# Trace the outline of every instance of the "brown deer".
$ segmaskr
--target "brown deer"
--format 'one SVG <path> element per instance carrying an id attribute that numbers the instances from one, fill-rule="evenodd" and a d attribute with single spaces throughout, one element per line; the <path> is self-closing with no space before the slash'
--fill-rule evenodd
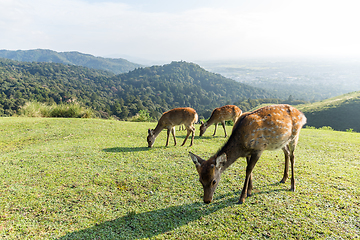
<path id="1" fill-rule="evenodd" d="M 298 141 L 301 128 L 306 122 L 306 118 L 304 114 L 295 108 L 289 105 L 273 105 L 260 108 L 250 113 L 245 113 L 239 118 L 227 143 L 213 156 L 206 161 L 202 159 L 198 156 L 190 152 L 190 156 L 195 165 L 200 177 L 199 180 L 203 186 L 204 194 L 203 199 L 206 204 L 212 201 L 215 190 L 219 183 L 221 174 L 233 163 L 240 157 L 246 157 L 247 162 L 245 182 L 238 203 L 244 203 L 246 196 L 250 196 L 253 188 L 252 181 L 252 171 L 263 151 L 268 150 L 274 150 L 282 148 L 285 155 L 285 167 L 283 177 L 280 183 L 285 183 L 288 177 L 289 159 L 291 163 L 291 190 L 295 191 L 294 166 L 294 151 Z"/>
<path id="2" fill-rule="evenodd" d="M 207 128 L 213 124 L 215 124 L 215 128 L 213 136 L 215 136 L 218 124 L 219 123 L 221 123 L 223 127 L 225 133 L 225 137 L 227 137 L 227 134 L 225 126 L 225 121 L 229 120 L 233 120 L 235 125 L 238 118 L 241 116 L 242 112 L 240 108 L 234 105 L 225 105 L 225 106 L 217 108 L 214 109 L 209 120 L 206 122 L 201 122 L 200 131 L 200 136 L 201 136 L 206 132 Z"/>
<path id="3" fill-rule="evenodd" d="M 157 125 L 155 129 L 148 129 L 148 135 L 147 137 L 148 147 L 152 147 L 154 143 L 156 138 L 163 129 L 167 129 L 167 133 L 166 148 L 168 145 L 170 132 L 172 133 L 174 140 L 174 145 L 176 145 L 175 130 L 175 126 L 180 125 L 184 125 L 187 131 L 187 134 L 181 146 L 183 146 L 191 133 L 192 133 L 192 137 L 190 146 L 192 146 L 194 138 L 195 133 L 195 129 L 194 125 L 198 120 L 198 115 L 194 109 L 188 107 L 184 108 L 176 108 L 168 111 L 164 113 L 159 120 Z"/>

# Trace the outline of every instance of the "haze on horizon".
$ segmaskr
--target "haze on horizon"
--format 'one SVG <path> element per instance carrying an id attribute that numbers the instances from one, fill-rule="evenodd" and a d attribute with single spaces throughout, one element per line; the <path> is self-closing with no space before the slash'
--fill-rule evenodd
<path id="1" fill-rule="evenodd" d="M 14 50 L 47 49 L 58 51 L 77 51 L 97 56 L 170 61 L 175 60 L 193 61 L 202 60 L 219 60 L 268 57 L 360 57 L 360 32 L 357 27 L 360 22 L 359 3 L 354 0 L 335 1 L 331 0 L 305 0 L 301 1 L 289 0 L 224 0 L 220 1 L 210 0 L 186 0 L 173 2 L 164 0 L 52 0 L 1 0 L 0 5 L 0 49 Z"/>

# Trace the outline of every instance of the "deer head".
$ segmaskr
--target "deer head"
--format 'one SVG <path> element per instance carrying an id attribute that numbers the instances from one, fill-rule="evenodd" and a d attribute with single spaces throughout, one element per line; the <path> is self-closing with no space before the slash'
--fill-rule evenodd
<path id="1" fill-rule="evenodd" d="M 200 133 L 199 135 L 202 136 L 205 132 L 207 128 L 207 124 L 205 121 L 205 123 L 202 121 L 201 120 Z"/>
<path id="2" fill-rule="evenodd" d="M 193 153 L 189 152 L 189 154 L 196 167 L 197 171 L 199 175 L 199 180 L 203 187 L 204 192 L 203 201 L 207 204 L 211 202 L 216 189 L 220 180 L 220 177 L 227 159 L 226 155 L 225 153 L 217 157 L 213 157 L 206 161 L 201 158 Z"/>
<path id="3" fill-rule="evenodd" d="M 154 143 L 156 138 L 154 132 L 154 130 L 150 129 L 148 129 L 148 135 L 147 137 L 148 147 L 152 148 L 150 147 L 152 147 Z"/>

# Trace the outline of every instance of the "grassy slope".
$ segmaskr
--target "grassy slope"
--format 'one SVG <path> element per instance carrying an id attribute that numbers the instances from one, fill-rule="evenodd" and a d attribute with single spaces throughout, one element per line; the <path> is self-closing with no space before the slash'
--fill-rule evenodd
<path id="1" fill-rule="evenodd" d="M 145 238 L 168 239 L 209 239 L 218 237 L 267 238 L 281 239 L 300 238 L 351 238 L 360 237 L 360 177 L 360 134 L 330 131 L 303 129 L 296 154 L 296 168 L 297 192 L 289 192 L 290 182 L 279 184 L 283 169 L 283 155 L 281 151 L 265 152 L 254 170 L 254 194 L 242 205 L 236 205 L 244 179 L 245 161 L 241 158 L 225 172 L 215 195 L 215 201 L 208 205 L 202 204 L 202 191 L 195 168 L 188 155 L 188 150 L 207 158 L 224 143 L 223 133 L 220 128 L 216 138 L 210 138 L 213 128 L 207 131 L 204 138 L 196 138 L 194 147 L 179 146 L 164 148 L 166 133 L 161 133 L 151 150 L 146 147 L 146 132 L 149 127 L 154 127 L 156 123 L 136 123 L 105 120 L 80 119 L 0 118 L 0 149 L 1 153 L 0 168 L 0 239 L 134 239 Z M 177 132 L 179 144 L 183 140 L 185 132 Z"/>
<path id="2" fill-rule="evenodd" d="M 316 127 L 330 126 L 334 129 L 343 131 L 352 128 L 355 132 L 360 132 L 360 91 L 357 91 L 321 101 L 322 102 L 316 102 L 312 104 L 298 105 L 297 108 L 305 113 L 307 117 L 308 121 L 308 125 Z"/>

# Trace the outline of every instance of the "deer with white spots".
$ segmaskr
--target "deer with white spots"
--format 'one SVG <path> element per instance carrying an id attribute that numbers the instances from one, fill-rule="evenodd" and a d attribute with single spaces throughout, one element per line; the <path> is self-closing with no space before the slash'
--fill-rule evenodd
<path id="1" fill-rule="evenodd" d="M 280 183 L 285 183 L 288 177 L 289 159 L 291 163 L 291 190 L 295 191 L 294 164 L 294 151 L 298 141 L 301 128 L 306 122 L 306 118 L 304 114 L 292 106 L 283 104 L 285 105 L 275 105 L 263 107 L 249 113 L 245 113 L 239 118 L 234 127 L 231 136 L 223 147 L 213 156 L 206 161 L 194 154 L 190 152 L 190 156 L 196 167 L 198 173 L 200 177 L 199 180 L 203 186 L 204 194 L 203 199 L 206 204 L 212 201 L 214 193 L 219 183 L 221 174 L 233 163 L 240 157 L 245 157 L 247 161 L 246 174 L 244 185 L 238 203 L 243 203 L 246 197 L 250 195 L 253 188 L 252 181 L 252 172 L 263 151 L 270 150 L 282 149 L 285 155 L 285 167 L 283 177 Z"/>
<path id="2" fill-rule="evenodd" d="M 223 127 L 225 133 L 225 137 L 227 137 L 227 135 L 225 125 L 225 121 L 229 120 L 233 120 L 234 124 L 236 123 L 237 119 L 241 116 L 242 112 L 240 108 L 234 105 L 225 105 L 225 106 L 217 108 L 214 109 L 209 120 L 206 122 L 201 122 L 200 131 L 200 136 L 201 136 L 206 132 L 207 128 L 213 124 L 215 124 L 215 129 L 213 135 L 214 136 L 215 136 L 217 128 L 218 123 L 221 123 Z"/>
<path id="3" fill-rule="evenodd" d="M 198 115 L 194 109 L 187 107 L 183 108 L 176 108 L 168 111 L 164 113 L 159 120 L 157 125 L 155 129 L 148 129 L 148 135 L 147 137 L 148 147 L 152 147 L 154 143 L 156 138 L 160 133 L 163 129 L 167 129 L 167 135 L 166 146 L 168 146 L 170 132 L 172 133 L 174 141 L 174 145 L 176 145 L 175 130 L 175 126 L 180 125 L 184 125 L 187 131 L 187 134 L 181 146 L 183 146 L 191 133 L 192 133 L 192 137 L 190 146 L 192 146 L 195 134 L 195 129 L 194 125 L 198 120 Z"/>

